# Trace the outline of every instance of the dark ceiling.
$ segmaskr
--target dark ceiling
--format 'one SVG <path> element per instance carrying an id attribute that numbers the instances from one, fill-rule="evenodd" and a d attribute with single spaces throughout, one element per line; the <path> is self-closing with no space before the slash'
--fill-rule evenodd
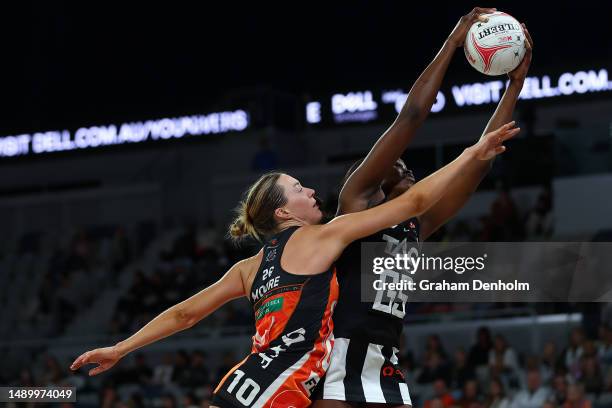
<path id="1" fill-rule="evenodd" d="M 266 2 L 167 2 L 157 5 L 152 2 L 141 5 L 86 1 L 73 4 L 66 2 L 24 2 L 13 11 L 5 10 L 2 27 L 4 41 L 2 67 L 3 120 L 0 126 L 2 134 L 116 119 L 144 119 L 158 115 L 203 112 L 217 107 L 224 97 L 238 89 L 259 86 L 300 94 L 386 83 L 410 83 L 431 59 L 460 16 L 474 7 L 467 2 L 380 1 L 342 2 L 286 2 L 276 6 Z M 612 2 L 569 2 L 503 1 L 493 4 L 527 24 L 535 40 L 534 68 L 612 59 Z M 466 64 L 460 51 L 448 75 L 479 75 Z"/>

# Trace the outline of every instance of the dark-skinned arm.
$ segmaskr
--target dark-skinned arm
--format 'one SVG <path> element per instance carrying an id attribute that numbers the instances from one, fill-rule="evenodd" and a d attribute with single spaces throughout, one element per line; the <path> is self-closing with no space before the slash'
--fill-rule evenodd
<path id="1" fill-rule="evenodd" d="M 492 167 L 493 159 L 486 161 L 475 161 L 466 166 L 465 171 L 448 190 L 442 199 L 433 206 L 425 213 L 419 217 L 420 223 L 420 239 L 426 239 L 451 218 L 462 208 Z M 481 137 L 504 123 L 510 122 L 531 61 L 533 41 L 523 23 L 523 28 L 527 37 L 525 41 L 527 49 L 524 59 L 516 69 L 509 73 L 510 83 L 503 95 L 493 115 L 487 125 Z"/>
<path id="2" fill-rule="evenodd" d="M 346 181 L 340 193 L 337 215 L 360 211 L 368 208 L 370 200 L 379 192 L 381 183 L 389 171 L 400 157 L 429 113 L 434 102 L 449 64 L 457 48 L 462 45 L 469 29 L 473 23 L 479 19 L 486 20 L 481 14 L 493 12 L 495 9 L 477 7 L 461 18 L 438 53 L 416 81 L 409 92 L 407 99 L 393 124 L 387 129 L 374 145 L 363 162 Z"/>
<path id="3" fill-rule="evenodd" d="M 308 252 L 315 255 L 307 256 L 300 265 L 303 270 L 310 270 L 318 272 L 327 269 L 342 253 L 348 244 L 354 241 L 368 236 L 410 218 L 420 215 L 442 198 L 445 192 L 473 161 L 488 161 L 493 157 L 504 152 L 503 143 L 515 136 L 520 131 L 509 123 L 479 139 L 473 146 L 467 148 L 453 161 L 420 181 L 397 197 L 382 204 L 359 212 L 343 215 L 335 218 L 325 225 L 312 225 L 302 228 L 301 242 L 293 244 L 300 248 L 303 253 Z"/>

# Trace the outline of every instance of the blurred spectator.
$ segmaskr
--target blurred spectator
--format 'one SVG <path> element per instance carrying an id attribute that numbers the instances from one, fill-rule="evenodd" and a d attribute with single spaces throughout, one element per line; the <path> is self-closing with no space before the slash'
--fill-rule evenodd
<path id="1" fill-rule="evenodd" d="M 441 403 L 441 407 L 447 408 L 453 406 L 455 401 L 448 389 L 446 381 L 443 379 L 436 379 L 433 383 L 434 398 L 429 400 L 425 401 L 424 408 L 432 408 L 439 405 Z"/>
<path id="2" fill-rule="evenodd" d="M 499 184 L 498 187 L 499 194 L 492 204 L 489 218 L 490 228 L 490 241 L 513 241 L 522 238 L 522 226 L 515 203 L 511 196 L 509 187 Z"/>
<path id="3" fill-rule="evenodd" d="M 598 395 L 603 389 L 604 385 L 602 373 L 597 358 L 592 355 L 590 356 L 583 356 L 581 360 L 581 374 L 579 380 L 584 386 L 584 391 L 589 394 L 593 394 Z"/>
<path id="4" fill-rule="evenodd" d="M 585 398 L 584 393 L 584 388 L 582 384 L 578 383 L 576 384 L 571 384 L 568 389 L 568 395 L 567 400 L 563 406 L 563 408 L 591 408 L 591 402 Z"/>
<path id="5" fill-rule="evenodd" d="M 212 383 L 218 384 L 228 371 L 229 372 L 233 367 L 236 363 L 236 358 L 232 352 L 226 352 L 224 355 L 222 364 L 218 369 L 215 381 Z"/>
<path id="6" fill-rule="evenodd" d="M 146 384 L 150 383 L 152 379 L 153 371 L 147 362 L 145 355 L 142 353 L 137 353 L 135 356 L 134 363 L 133 367 L 129 371 L 131 376 L 134 382 L 141 384 Z"/>
<path id="7" fill-rule="evenodd" d="M 142 270 L 138 269 L 134 273 L 133 283 L 125 295 L 121 297 L 117 305 L 113 318 L 113 325 L 115 329 L 114 333 L 125 333 L 129 331 L 135 316 L 139 314 L 145 306 L 143 301 L 149 290 L 148 282 Z"/>
<path id="8" fill-rule="evenodd" d="M 467 357 L 465 351 L 462 349 L 458 349 L 455 353 L 455 357 L 451 372 L 451 386 L 455 389 L 462 389 L 466 381 L 472 379 L 476 377 L 474 369 L 472 366 L 467 364 Z"/>
<path id="9" fill-rule="evenodd" d="M 445 408 L 443 401 L 437 398 L 436 398 L 426 402 L 425 407 L 432 408 Z"/>
<path id="10" fill-rule="evenodd" d="M 489 385 L 489 393 L 486 400 L 485 405 L 484 403 L 485 408 L 510 408 L 510 402 L 506 395 L 502 382 L 497 378 L 492 378 Z"/>
<path id="11" fill-rule="evenodd" d="M 13 385 L 21 387 L 31 387 L 35 386 L 34 378 L 30 369 L 26 368 L 23 368 L 20 372 L 19 379 L 17 383 L 11 384 Z"/>
<path id="12" fill-rule="evenodd" d="M 433 353 L 437 353 L 444 362 L 446 364 L 448 361 L 448 356 L 444 348 L 438 335 L 434 334 L 429 336 L 428 336 L 426 344 L 426 352 L 425 350 L 426 355 Z"/>
<path id="13" fill-rule="evenodd" d="M 171 394 L 165 394 L 161 399 L 161 408 L 177 408 L 178 406 L 176 400 L 176 398 Z"/>
<path id="14" fill-rule="evenodd" d="M 152 381 L 156 384 L 166 385 L 171 383 L 173 376 L 174 371 L 174 367 L 173 362 L 174 362 L 173 355 L 169 353 L 166 353 L 163 358 L 163 362 L 155 367 L 153 371 L 153 377 Z"/>
<path id="15" fill-rule="evenodd" d="M 187 387 L 196 388 L 206 386 L 210 381 L 210 373 L 205 363 L 206 355 L 203 351 L 197 350 L 191 354 L 190 361 L 190 366 L 183 372 L 183 385 Z"/>
<path id="16" fill-rule="evenodd" d="M 515 395 L 512 401 L 511 408 L 540 408 L 548 398 L 551 392 L 547 388 L 542 386 L 541 381 L 541 376 L 539 370 L 529 370 L 527 374 L 527 389 L 522 390 Z"/>
<path id="17" fill-rule="evenodd" d="M 476 368 L 479 366 L 484 366 L 488 364 L 489 360 L 489 353 L 492 347 L 491 336 L 489 329 L 486 327 L 479 327 L 477 334 L 477 342 L 471 347 L 468 358 L 468 363 L 471 367 Z"/>
<path id="18" fill-rule="evenodd" d="M 145 403 L 144 403 L 142 394 L 138 393 L 133 393 L 127 402 L 127 406 L 130 408 L 145 408 Z"/>
<path id="19" fill-rule="evenodd" d="M 580 358 L 581 358 L 584 351 L 583 347 L 585 342 L 585 337 L 583 329 L 579 328 L 576 328 L 571 331 L 569 345 L 565 350 L 562 356 L 562 360 L 566 368 L 575 376 L 579 369 Z"/>
<path id="20" fill-rule="evenodd" d="M 517 373 L 519 367 L 516 353 L 512 348 L 508 346 L 505 338 L 501 335 L 497 335 L 494 342 L 494 346 L 489 353 L 489 364 L 491 372 L 494 377 L 501 376 L 506 377 L 508 382 L 516 381 Z"/>
<path id="21" fill-rule="evenodd" d="M 553 221 L 551 209 L 550 189 L 546 188 L 539 195 L 535 205 L 528 215 L 525 226 L 527 238 L 534 241 L 541 240 L 548 240 L 552 234 L 553 225 Z"/>
<path id="22" fill-rule="evenodd" d="M 213 256 L 213 260 L 221 256 L 217 252 L 219 248 L 218 242 L 219 240 L 219 235 L 215 229 L 215 224 L 211 221 L 209 221 L 207 226 L 198 230 L 196 238 L 196 242 L 197 248 L 196 250 L 199 257 L 204 255 L 208 253 Z"/>
<path id="23" fill-rule="evenodd" d="M 542 375 L 542 379 L 544 383 L 549 383 L 551 380 L 558 366 L 558 359 L 555 342 L 547 342 L 544 346 L 542 354 L 540 366 L 540 370 Z"/>
<path id="24" fill-rule="evenodd" d="M 185 385 L 189 376 L 189 357 L 188 353 L 184 350 L 180 350 L 175 354 L 174 361 L 174 366 L 173 375 L 172 379 L 174 383 L 183 386 Z"/>
<path id="25" fill-rule="evenodd" d="M 468 380 L 463 387 L 463 391 L 461 399 L 455 403 L 455 407 L 456 406 L 463 408 L 482 408 L 483 406 L 482 402 L 479 397 L 478 381 L 474 380 Z"/>
<path id="26" fill-rule="evenodd" d="M 108 384 L 102 388 L 100 394 L 101 408 L 114 408 L 115 404 L 119 403 L 119 398 L 116 391 L 112 385 Z"/>
<path id="27" fill-rule="evenodd" d="M 416 381 L 421 384 L 426 384 L 434 382 L 437 378 L 443 378 L 447 382 L 448 382 L 450 375 L 448 367 L 444 362 L 438 352 L 432 352 L 426 356 L 421 372 Z"/>
<path id="28" fill-rule="evenodd" d="M 612 369 L 608 369 L 606 376 L 605 374 L 604 385 L 605 391 L 612 394 Z"/>
<path id="29" fill-rule="evenodd" d="M 44 370 L 42 374 L 41 381 L 42 386 L 50 386 L 54 385 L 56 386 L 60 384 L 65 375 L 63 371 L 56 358 L 48 354 L 45 359 L 45 366 Z"/>
<path id="30" fill-rule="evenodd" d="M 567 399 L 568 383 L 566 376 L 562 374 L 557 374 L 554 378 L 552 383 L 553 385 L 552 394 L 550 398 L 556 405 L 560 406 L 564 404 Z"/>
<path id="31" fill-rule="evenodd" d="M 611 302 L 604 304 L 601 311 L 601 325 L 609 330 L 612 330 L 612 302 Z"/>
<path id="32" fill-rule="evenodd" d="M 197 398 L 191 393 L 187 393 L 184 397 L 182 401 L 182 407 L 187 408 L 198 408 L 197 402 Z"/>
<path id="33" fill-rule="evenodd" d="M 86 232 L 81 229 L 75 235 L 72 242 L 70 255 L 67 261 L 67 266 L 66 264 L 67 271 L 79 270 L 83 269 L 88 270 L 92 262 L 92 245 Z"/>
<path id="34" fill-rule="evenodd" d="M 602 326 L 601 331 L 601 342 L 599 345 L 598 352 L 599 360 L 604 372 L 611 368 L 612 368 L 612 327 Z"/>

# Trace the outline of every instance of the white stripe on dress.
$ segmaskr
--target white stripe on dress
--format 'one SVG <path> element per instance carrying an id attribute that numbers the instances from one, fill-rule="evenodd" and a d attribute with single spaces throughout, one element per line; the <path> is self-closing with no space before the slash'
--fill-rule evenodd
<path id="1" fill-rule="evenodd" d="M 331 361 L 324 381 L 323 399 L 345 400 L 344 379 L 346 375 L 346 361 L 347 351 L 350 340 L 346 338 L 335 338 L 333 348 L 331 354 Z"/>
<path id="2" fill-rule="evenodd" d="M 382 346 L 375 344 L 369 344 L 368 347 L 361 376 L 362 385 L 365 397 L 368 402 L 382 403 L 386 402 L 381 386 L 380 375 L 382 367 L 385 361 L 385 358 L 382 353 Z"/>
<path id="3" fill-rule="evenodd" d="M 399 382 L 399 386 L 402 399 L 404 404 L 412 405 L 412 402 L 410 397 L 409 390 L 407 384 L 403 382 Z M 398 363 L 397 353 L 399 353 L 399 349 L 395 347 L 393 347 L 393 353 L 390 359 L 391 363 L 395 365 L 399 364 Z"/>
<path id="4" fill-rule="evenodd" d="M 400 391 L 403 401 L 404 404 L 412 405 L 412 402 L 410 396 L 408 387 L 406 383 L 400 381 L 399 385 Z"/>

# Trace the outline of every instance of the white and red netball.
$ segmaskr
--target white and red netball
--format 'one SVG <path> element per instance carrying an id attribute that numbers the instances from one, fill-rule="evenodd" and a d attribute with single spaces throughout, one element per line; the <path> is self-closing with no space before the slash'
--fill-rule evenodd
<path id="1" fill-rule="evenodd" d="M 483 15 L 489 19 L 486 23 L 478 21 L 471 27 L 465 39 L 464 50 L 469 63 L 477 70 L 482 73 L 493 76 L 505 74 L 515 69 L 522 60 L 525 53 L 525 36 L 521 24 L 514 18 L 506 13 L 497 11 L 491 14 Z"/>

